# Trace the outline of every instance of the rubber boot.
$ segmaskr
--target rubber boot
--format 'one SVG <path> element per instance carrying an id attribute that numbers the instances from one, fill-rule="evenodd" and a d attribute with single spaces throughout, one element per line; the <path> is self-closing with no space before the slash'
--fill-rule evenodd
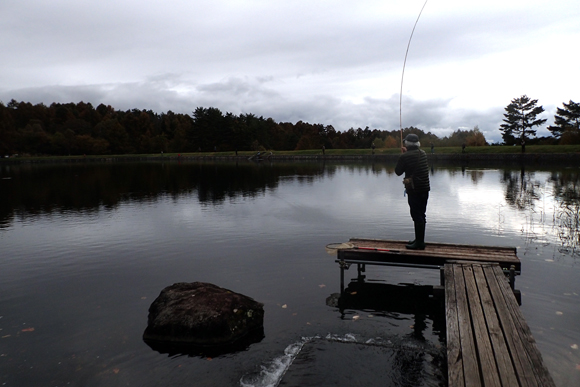
<path id="1" fill-rule="evenodd" d="M 425 248 L 425 244 L 424 240 L 425 234 L 425 222 L 414 222 L 415 234 L 415 240 L 413 243 L 406 245 L 407 250 L 408 249 L 415 250 L 424 250 Z"/>
<path id="2" fill-rule="evenodd" d="M 415 243 L 416 239 L 416 237 L 413 239 L 408 241 L 407 245 L 405 246 L 408 250 L 409 247 L 407 246 L 413 245 Z M 415 235 L 416 233 L 416 225 L 415 227 Z M 414 221 L 414 225 L 416 224 Z"/>

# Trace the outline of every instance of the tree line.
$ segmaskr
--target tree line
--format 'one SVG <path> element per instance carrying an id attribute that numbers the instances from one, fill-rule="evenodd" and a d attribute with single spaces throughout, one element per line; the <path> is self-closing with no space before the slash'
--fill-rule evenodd
<path id="1" fill-rule="evenodd" d="M 511 102 L 505 109 L 503 124 L 499 125 L 505 145 L 510 145 L 520 143 L 523 145 L 529 140 L 535 138 L 537 132 L 534 127 L 542 125 L 548 120 L 544 118 L 538 118 L 538 115 L 544 112 L 543 106 L 538 106 L 538 100 L 529 98 L 526 94 L 518 98 L 514 98 Z M 554 125 L 548 126 L 547 128 L 554 136 L 546 141 L 553 143 L 566 144 L 576 144 L 580 143 L 580 104 L 570 100 L 569 103 L 563 103 L 563 108 L 557 108 L 554 118 Z"/>
<path id="2" fill-rule="evenodd" d="M 222 112 L 216 108 L 197 107 L 191 115 L 171 112 L 158 114 L 150 110 L 116 110 L 109 105 L 100 104 L 96 108 L 90 103 L 53 103 L 49 106 L 13 100 L 6 105 L 0 101 L 0 155 L 84 155 L 174 153 L 279 150 L 332 149 L 346 149 L 395 148 L 400 146 L 401 131 L 372 129 L 368 127 L 338 131 L 331 125 L 313 124 L 301 121 L 294 123 L 276 121 L 249 113 L 237 115 Z M 470 130 L 459 129 L 448 136 L 442 138 L 414 127 L 404 128 L 402 137 L 411 132 L 417 134 L 424 146 L 461 146 L 479 146 L 488 145 L 484 136 L 477 126 Z M 504 137 L 505 142 L 515 141 L 519 129 L 516 124 Z M 526 127 L 522 133 L 530 137 L 530 128 Z M 569 129 L 563 124 L 562 129 L 564 133 Z M 562 117 L 568 117 L 559 111 Z"/>
<path id="3" fill-rule="evenodd" d="M 0 103 L 0 155 L 80 155 L 173 153 L 277 150 L 334 149 L 367 149 L 373 146 L 377 148 L 400 147 L 400 130 L 386 131 L 367 128 L 350 129 L 344 132 L 338 131 L 331 125 L 313 124 L 301 121 L 295 123 L 276 122 L 271 118 L 258 117 L 252 114 L 242 114 L 222 113 L 219 109 L 198 107 L 190 115 L 171 112 L 158 114 L 150 110 L 137 110 L 119 111 L 103 104 L 94 107 L 89 103 L 53 103 L 49 106 L 12 100 L 7 104 Z M 485 145 L 485 138 L 477 127 L 472 130 L 459 130 L 448 137 L 440 138 L 430 132 L 426 133 L 417 128 L 411 127 L 403 130 L 403 135 L 412 131 L 420 136 L 421 141 L 438 145 L 459 145 L 467 141 L 469 145 Z"/>

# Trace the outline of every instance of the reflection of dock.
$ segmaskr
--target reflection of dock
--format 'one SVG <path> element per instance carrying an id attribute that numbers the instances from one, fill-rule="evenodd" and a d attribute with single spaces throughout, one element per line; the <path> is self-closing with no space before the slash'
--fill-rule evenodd
<path id="1" fill-rule="evenodd" d="M 349 333 L 328 334 L 324 337 L 307 337 L 280 381 L 278 386 L 441 386 L 445 384 L 446 374 L 444 364 L 446 356 L 445 347 L 441 345 L 445 340 L 445 319 L 440 300 L 433 297 L 433 285 L 400 284 L 396 285 L 371 281 L 367 282 L 354 279 L 341 295 L 334 293 L 325 300 L 328 306 L 337 307 Z M 386 330 L 382 323 L 388 323 Z"/>
<path id="2" fill-rule="evenodd" d="M 519 308 L 514 289 L 514 275 L 522 270 L 514 248 L 440 244 L 427 244 L 425 251 L 406 250 L 404 246 L 407 242 L 363 239 L 352 239 L 348 242 L 338 246 L 336 262 L 341 266 L 341 293 L 344 286 L 344 270 L 356 263 L 359 280 L 364 280 L 365 265 L 405 266 L 440 269 L 442 286 L 445 293 L 445 302 L 448 380 L 448 386 L 555 386 L 543 362 L 541 355 Z"/>

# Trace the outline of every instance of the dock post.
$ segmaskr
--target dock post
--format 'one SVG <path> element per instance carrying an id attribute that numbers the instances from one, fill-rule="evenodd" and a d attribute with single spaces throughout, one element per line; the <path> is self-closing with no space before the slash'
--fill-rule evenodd
<path id="1" fill-rule="evenodd" d="M 340 294 L 342 295 L 344 291 L 344 261 L 342 261 L 339 263 L 340 267 Z"/>
<path id="2" fill-rule="evenodd" d="M 509 275 L 509 283 L 512 290 L 512 291 L 515 290 L 515 266 L 513 265 L 510 266 Z"/>
<path id="3" fill-rule="evenodd" d="M 358 263 L 357 266 L 357 273 L 358 271 L 357 281 L 362 282 L 364 282 L 364 279 L 367 277 L 361 273 L 366 272 L 366 269 L 365 264 L 362 264 Z"/>
<path id="4" fill-rule="evenodd" d="M 338 249 L 337 254 L 338 261 L 340 269 L 340 294 L 342 297 L 344 290 L 344 271 L 346 264 L 344 261 L 343 251 L 340 249 Z"/>

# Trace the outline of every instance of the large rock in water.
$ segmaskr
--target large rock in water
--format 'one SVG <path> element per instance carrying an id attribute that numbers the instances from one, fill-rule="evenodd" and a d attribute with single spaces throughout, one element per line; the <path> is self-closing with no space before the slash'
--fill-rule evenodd
<path id="1" fill-rule="evenodd" d="M 148 324 L 143 337 L 146 342 L 150 341 L 179 344 L 189 344 L 199 346 L 226 345 L 231 344 L 257 331 L 261 333 L 260 340 L 263 336 L 263 304 L 257 302 L 251 298 L 208 283 L 196 282 L 192 283 L 177 283 L 162 290 L 160 294 L 149 308 Z"/>

